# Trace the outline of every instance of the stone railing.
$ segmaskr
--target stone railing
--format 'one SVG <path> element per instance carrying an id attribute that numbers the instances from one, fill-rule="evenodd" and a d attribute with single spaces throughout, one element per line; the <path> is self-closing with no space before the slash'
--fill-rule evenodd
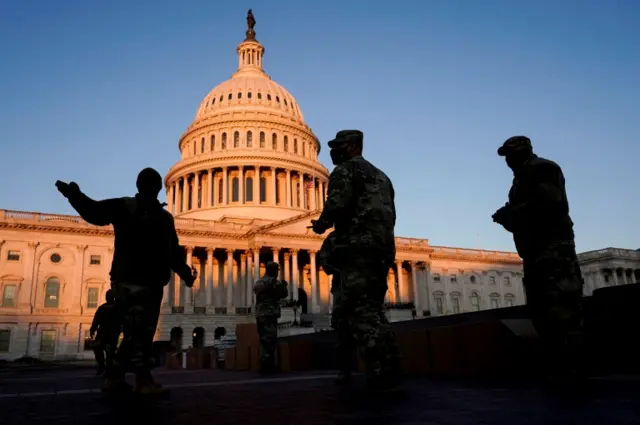
<path id="1" fill-rule="evenodd" d="M 411 249 L 427 249 L 431 248 L 429 244 L 428 239 L 423 239 L 403 237 L 396 237 L 395 240 L 396 244 L 396 248 Z"/>
<path id="2" fill-rule="evenodd" d="M 437 246 L 432 246 L 434 256 L 435 255 L 453 257 L 483 257 L 498 260 L 520 261 L 520 258 L 517 253 L 513 252 L 483 250 L 474 249 L 456 248 Z"/>
<path id="3" fill-rule="evenodd" d="M 605 248 L 605 249 L 590 251 L 578 254 L 579 261 L 590 261 L 604 259 L 614 258 L 635 260 L 640 261 L 640 251 L 636 250 L 615 248 Z"/>

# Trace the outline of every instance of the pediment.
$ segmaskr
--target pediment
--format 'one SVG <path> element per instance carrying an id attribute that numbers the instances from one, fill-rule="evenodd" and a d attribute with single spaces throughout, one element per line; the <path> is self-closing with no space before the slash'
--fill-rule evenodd
<path id="1" fill-rule="evenodd" d="M 314 235 L 313 231 L 308 228 L 311 220 L 318 219 L 320 215 L 320 211 L 312 211 L 314 212 L 305 213 L 274 223 L 264 226 L 257 230 L 256 234 L 277 234 L 300 235 Z"/>
<path id="2" fill-rule="evenodd" d="M 0 276 L 0 281 L 9 282 L 20 282 L 24 280 L 24 278 L 19 276 L 7 274 L 7 275 Z"/>
<path id="3" fill-rule="evenodd" d="M 90 285 L 103 285 L 106 283 L 105 280 L 91 277 L 85 280 L 85 284 Z"/>

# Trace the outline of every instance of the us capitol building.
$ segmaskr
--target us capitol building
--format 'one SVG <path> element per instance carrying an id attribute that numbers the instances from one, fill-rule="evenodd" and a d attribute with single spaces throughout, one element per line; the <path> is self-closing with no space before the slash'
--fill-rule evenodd
<path id="1" fill-rule="evenodd" d="M 161 318 L 155 340 L 179 339 L 182 346 L 191 345 L 191 334 L 198 332 L 208 346 L 212 342 L 214 328 L 252 321 L 253 283 L 264 271 L 265 262 L 272 260 L 281 264 L 282 277 L 290 283 L 292 300 L 298 298 L 298 287 L 307 292 L 310 317 L 327 318 L 331 309 L 330 280 L 315 259 L 323 239 L 307 228 L 311 220 L 318 217 L 326 198 L 329 170 L 317 160 L 321 144 L 305 121 L 297 100 L 263 71 L 264 48 L 256 39 L 251 23 L 245 40 L 237 46 L 238 68 L 231 78 L 214 88 L 198 106 L 195 118 L 179 141 L 180 159 L 165 175 L 168 210 L 174 214 L 181 245 L 185 247 L 188 262 L 199 270 L 199 279 L 191 290 L 176 277 L 165 287 Z M 93 357 L 84 345 L 95 312 L 109 287 L 109 272 L 113 250 L 113 228 L 93 226 L 75 216 L 0 210 L 0 360 L 28 356 L 50 359 Z M 516 253 L 434 246 L 424 239 L 396 237 L 397 257 L 395 266 L 389 273 L 388 303 L 414 303 L 417 316 L 450 314 L 524 304 L 521 262 Z M 607 249 L 580 254 L 587 293 L 600 286 L 635 282 L 640 270 L 640 251 Z"/>

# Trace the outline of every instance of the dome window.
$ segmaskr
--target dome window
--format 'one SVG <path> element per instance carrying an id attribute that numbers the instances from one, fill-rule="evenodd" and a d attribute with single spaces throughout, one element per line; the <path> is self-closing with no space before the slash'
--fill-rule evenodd
<path id="1" fill-rule="evenodd" d="M 222 102 L 224 98 L 223 94 L 222 96 L 221 94 L 219 101 Z"/>
<path id="2" fill-rule="evenodd" d="M 284 101 L 285 106 L 288 106 L 286 98 L 283 99 Z"/>
<path id="3" fill-rule="evenodd" d="M 240 92 L 238 92 L 237 98 L 240 99 L 242 98 L 242 93 Z"/>
<path id="4" fill-rule="evenodd" d="M 276 102 L 279 103 L 280 103 L 280 99 L 279 96 L 276 96 Z"/>
<path id="5" fill-rule="evenodd" d="M 247 98 L 250 99 L 252 98 L 252 93 L 250 92 L 247 93 Z"/>
<path id="6" fill-rule="evenodd" d="M 269 94 L 267 94 L 267 100 L 270 101 L 271 101 L 271 95 Z"/>
<path id="7" fill-rule="evenodd" d="M 257 97 L 259 100 L 262 99 L 262 94 L 259 92 L 257 95 Z"/>
<path id="8" fill-rule="evenodd" d="M 229 93 L 228 98 L 228 100 L 231 100 L 232 98 L 232 93 Z"/>
<path id="9" fill-rule="evenodd" d="M 234 148 L 239 148 L 239 132 L 235 131 L 237 132 L 234 132 L 234 136 L 233 145 Z"/>
<path id="10" fill-rule="evenodd" d="M 215 103 L 216 99 L 215 97 L 214 97 L 211 102 L 212 107 Z"/>

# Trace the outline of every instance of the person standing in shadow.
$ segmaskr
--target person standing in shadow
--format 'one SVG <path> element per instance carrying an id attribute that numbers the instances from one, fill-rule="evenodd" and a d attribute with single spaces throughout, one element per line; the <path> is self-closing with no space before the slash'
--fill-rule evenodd
<path id="1" fill-rule="evenodd" d="M 103 375 L 107 369 L 112 366 L 118 343 L 118 340 L 121 333 L 121 324 L 117 317 L 114 292 L 111 290 L 106 291 L 106 302 L 101 305 L 97 310 L 94 316 L 90 330 L 90 335 L 93 340 L 93 349 L 97 365 L 97 375 Z"/>

